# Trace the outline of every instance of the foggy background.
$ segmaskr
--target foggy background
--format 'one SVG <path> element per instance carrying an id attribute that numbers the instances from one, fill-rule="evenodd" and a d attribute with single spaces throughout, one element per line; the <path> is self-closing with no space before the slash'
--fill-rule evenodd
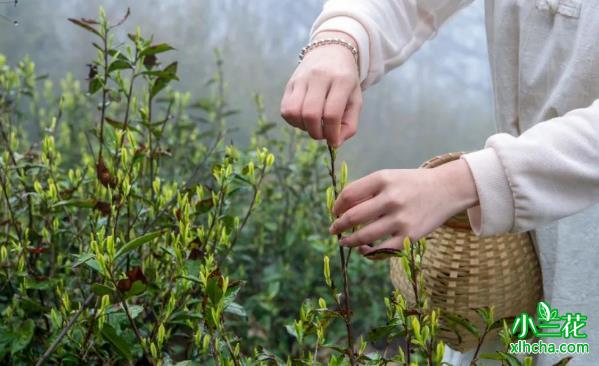
<path id="1" fill-rule="evenodd" d="M 140 25 L 143 35 L 153 34 L 156 42 L 168 42 L 178 50 L 168 57 L 178 60 L 181 81 L 174 88 L 192 92 L 195 98 L 207 94 L 205 83 L 214 71 L 213 48 L 222 49 L 230 104 L 243 112 L 229 121 L 241 127 L 240 142 L 253 125 L 256 115 L 252 95 L 256 92 L 263 94 L 268 114 L 271 120 L 279 122 L 279 128 L 289 128 L 280 117 L 278 110 L 283 88 L 297 63 L 297 52 L 307 43 L 310 26 L 322 7 L 323 0 L 103 0 L 19 0 L 17 7 L 9 1 L 0 1 L 0 13 L 10 19 L 0 19 L 0 51 L 13 64 L 27 54 L 37 63 L 38 71 L 57 80 L 69 73 L 82 80 L 86 77 L 86 65 L 95 55 L 90 35 L 66 21 L 68 17 L 97 17 L 99 5 L 104 6 L 110 19 L 119 20 L 129 6 L 133 14 L 118 32 L 120 38 Z M 428 158 L 445 152 L 479 149 L 494 130 L 490 80 L 484 29 L 483 3 L 479 0 L 448 21 L 435 38 L 429 42 L 406 63 L 392 72 L 380 83 L 367 90 L 358 134 L 340 150 L 349 164 L 351 175 L 357 177 L 381 168 L 402 168 L 415 167 Z M 18 26 L 12 25 L 12 20 L 18 21 Z"/>

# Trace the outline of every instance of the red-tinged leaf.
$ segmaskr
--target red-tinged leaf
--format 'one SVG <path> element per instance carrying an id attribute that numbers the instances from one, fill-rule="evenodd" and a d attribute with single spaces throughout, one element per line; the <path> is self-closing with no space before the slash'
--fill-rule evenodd
<path id="1" fill-rule="evenodd" d="M 103 216 L 108 216 L 111 212 L 111 207 L 110 203 L 103 201 L 97 201 L 94 206 L 94 208 L 100 212 Z"/>
<path id="2" fill-rule="evenodd" d="M 70 18 L 68 18 L 69 21 L 78 26 L 84 29 L 101 37 L 101 35 L 98 30 L 93 27 L 82 20 L 78 19 Z"/>
<path id="3" fill-rule="evenodd" d="M 132 285 L 132 283 L 130 279 L 128 278 L 124 278 L 126 279 L 121 279 L 117 281 L 117 289 L 122 293 L 124 293 L 130 290 Z"/>
<path id="4" fill-rule="evenodd" d="M 44 247 L 38 246 L 36 247 L 29 247 L 28 249 L 29 253 L 34 254 L 40 254 L 46 251 L 46 248 Z"/>
<path id="5" fill-rule="evenodd" d="M 97 76 L 98 72 L 98 68 L 97 65 L 93 64 L 89 64 L 85 65 L 88 67 L 88 80 L 92 80 L 93 79 Z"/>
<path id="6" fill-rule="evenodd" d="M 131 13 L 130 9 L 128 6 L 126 13 L 122 19 L 117 23 L 111 26 L 111 28 L 119 27 L 121 25 L 127 20 Z"/>
<path id="7" fill-rule="evenodd" d="M 144 57 L 144 61 L 143 62 L 145 67 L 149 69 L 151 69 L 155 66 L 157 65 L 157 59 L 156 55 L 152 54 Z"/>
<path id="8" fill-rule="evenodd" d="M 115 188 L 117 183 L 115 178 L 111 176 L 111 175 L 108 169 L 105 164 L 104 160 L 100 158 L 96 166 L 96 169 L 97 177 L 100 182 L 103 186 L 108 187 Z"/>
<path id="9" fill-rule="evenodd" d="M 97 21 L 93 19 L 85 18 L 80 18 L 79 20 L 84 23 L 86 24 L 93 25 L 98 25 L 101 24 Z"/>

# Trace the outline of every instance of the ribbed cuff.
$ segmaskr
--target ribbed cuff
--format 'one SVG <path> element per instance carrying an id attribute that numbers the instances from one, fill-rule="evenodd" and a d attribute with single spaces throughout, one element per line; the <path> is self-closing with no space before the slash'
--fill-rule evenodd
<path id="1" fill-rule="evenodd" d="M 367 32 L 360 22 L 348 16 L 336 16 L 325 21 L 312 32 L 311 39 L 320 32 L 327 31 L 337 31 L 345 33 L 354 38 L 354 39 L 357 44 L 359 55 L 359 73 L 360 81 L 362 82 L 368 77 L 369 61 L 369 37 Z"/>
<path id="2" fill-rule="evenodd" d="M 469 219 L 474 232 L 478 235 L 485 236 L 503 234 L 509 232 L 513 229 L 514 221 L 514 207 L 513 194 L 503 167 L 499 158 L 495 151 L 491 147 L 486 149 L 463 155 L 462 158 L 468 163 L 474 179 L 479 198 L 479 205 L 468 210 Z"/>

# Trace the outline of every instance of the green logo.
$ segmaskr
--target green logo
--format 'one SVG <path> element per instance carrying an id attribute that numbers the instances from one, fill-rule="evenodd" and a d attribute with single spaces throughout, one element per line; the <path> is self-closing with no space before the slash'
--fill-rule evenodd
<path id="1" fill-rule="evenodd" d="M 587 338 L 587 334 L 582 333 L 580 330 L 586 326 L 588 317 L 580 313 L 566 313 L 560 316 L 557 308 L 552 309 L 547 302 L 542 301 L 537 304 L 537 322 L 535 323 L 534 317 L 524 312 L 515 318 L 511 331 L 519 339 L 523 339 L 528 338 L 530 331 L 535 337 L 558 338 Z"/>

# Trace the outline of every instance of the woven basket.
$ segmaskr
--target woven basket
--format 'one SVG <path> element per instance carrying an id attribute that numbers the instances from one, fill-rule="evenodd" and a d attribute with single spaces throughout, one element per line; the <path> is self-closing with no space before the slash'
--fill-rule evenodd
<path id="1" fill-rule="evenodd" d="M 516 316 L 524 311 L 534 314 L 536 306 L 542 295 L 542 279 L 538 259 L 529 233 L 500 235 L 489 237 L 477 237 L 472 231 L 465 211 L 453 217 L 427 237 L 427 250 L 423 258 L 422 267 L 425 285 L 431 296 L 431 305 L 445 312 L 460 315 L 484 330 L 484 325 L 472 308 L 494 306 L 495 319 Z M 458 329 L 461 339 L 461 343 L 455 332 L 442 322 L 439 337 L 453 349 L 464 352 L 475 347 L 478 341 L 469 333 L 462 329 Z M 415 302 L 412 289 L 398 258 L 392 258 L 390 274 L 393 285 L 406 297 L 408 302 Z M 451 153 L 433 158 L 422 165 L 423 168 L 432 168 L 459 158 L 462 153 Z"/>

